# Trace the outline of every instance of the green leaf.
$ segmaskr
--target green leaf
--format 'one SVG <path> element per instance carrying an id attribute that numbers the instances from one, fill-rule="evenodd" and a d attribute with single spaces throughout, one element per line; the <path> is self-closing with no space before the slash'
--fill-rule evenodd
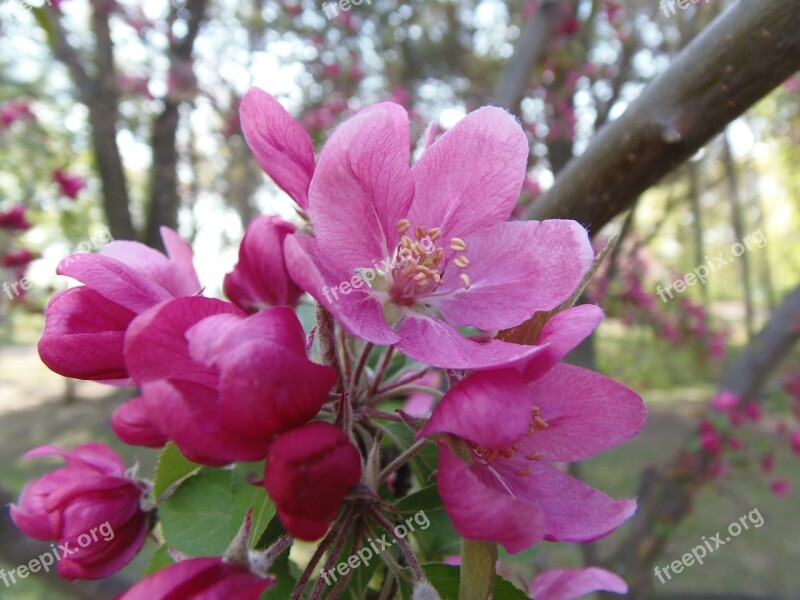
<path id="1" fill-rule="evenodd" d="M 489 597 L 494 587 L 495 569 L 498 554 L 496 542 L 475 541 L 462 539 L 461 562 L 463 576 L 460 583 L 459 600 L 484 600 Z"/>
<path id="2" fill-rule="evenodd" d="M 430 485 L 398 501 L 396 507 L 405 515 L 413 515 L 414 519 L 412 523 L 415 528 L 413 534 L 418 546 L 418 553 L 424 561 L 431 561 L 440 559 L 448 555 L 459 554 L 461 539 L 455 530 L 443 507 L 436 485 Z"/>
<path id="3" fill-rule="evenodd" d="M 233 538 L 241 523 L 241 519 L 234 523 L 233 490 L 234 471 L 222 469 L 204 469 L 198 473 L 188 478 L 180 486 L 163 504 L 159 511 L 166 543 L 177 550 L 191 556 L 210 556 L 223 554 Z"/>
<path id="4" fill-rule="evenodd" d="M 461 567 L 441 564 L 427 564 L 422 567 L 427 579 L 439 594 L 442 600 L 458 600 L 460 583 Z M 493 600 L 530 600 L 528 594 L 516 587 L 511 583 L 498 575 L 494 577 L 494 586 L 492 594 Z M 401 588 L 404 598 L 410 599 L 413 593 L 411 584 L 401 579 Z M 407 573 L 411 575 L 410 569 Z"/>
<path id="5" fill-rule="evenodd" d="M 153 492 L 154 498 L 157 499 L 168 489 L 174 484 L 200 470 L 201 466 L 186 459 L 181 453 L 174 443 L 168 442 L 160 454 L 156 465 Z"/>
<path id="6" fill-rule="evenodd" d="M 237 528 L 236 517 L 240 519 L 239 526 L 248 509 L 253 508 L 250 542 L 253 546 L 255 541 L 259 540 L 266 527 L 275 514 L 275 506 L 267 496 L 263 486 L 250 483 L 254 478 L 263 477 L 264 463 L 238 463 L 234 468 L 233 490 L 234 502 L 234 524 Z"/>
<path id="7" fill-rule="evenodd" d="M 154 553 L 143 573 L 143 577 L 146 577 L 174 563 L 173 559 L 169 553 L 169 546 L 166 544 L 162 544 Z"/>

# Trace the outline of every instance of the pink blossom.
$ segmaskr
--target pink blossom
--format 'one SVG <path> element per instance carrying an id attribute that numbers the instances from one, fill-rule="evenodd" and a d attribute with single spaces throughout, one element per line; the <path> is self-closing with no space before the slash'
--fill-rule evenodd
<path id="1" fill-rule="evenodd" d="M 75 175 L 71 175 L 60 169 L 53 170 L 53 179 L 60 187 L 63 194 L 71 199 L 75 199 L 80 192 L 81 191 L 86 188 L 86 182 L 82 177 Z"/>
<path id="2" fill-rule="evenodd" d="M 721 412 L 728 412 L 736 408 L 742 400 L 736 393 L 729 390 L 721 390 L 711 401 L 711 406 L 713 410 Z"/>
<path id="3" fill-rule="evenodd" d="M 571 600 L 596 591 L 603 591 L 624 594 L 628 592 L 628 586 L 619 576 L 606 570 L 595 567 L 580 569 L 554 569 L 543 572 L 536 577 L 529 589 L 530 596 L 536 600 Z"/>
<path id="4" fill-rule="evenodd" d="M 274 578 L 262 578 L 253 574 L 244 566 L 229 563 L 218 557 L 204 557 L 184 560 L 171 565 L 152 574 L 118 597 L 117 600 L 191 599 L 218 600 L 258 600 L 262 593 L 276 584 Z"/>
<path id="5" fill-rule="evenodd" d="M 800 454 L 800 430 L 795 430 L 790 435 L 790 443 L 792 450 L 795 454 Z"/>
<path id="6" fill-rule="evenodd" d="M 248 312 L 254 312 L 269 306 L 295 306 L 303 292 L 289 277 L 284 261 L 283 244 L 285 237 L 296 230 L 295 226 L 277 217 L 259 216 L 248 226 L 239 249 L 239 261 L 232 271 L 225 276 L 223 288 L 227 297 L 238 306 Z"/>
<path id="7" fill-rule="evenodd" d="M 36 258 L 35 254 L 26 248 L 20 248 L 15 250 L 10 250 L 7 254 L 3 255 L 0 264 L 4 267 L 9 267 L 9 268 L 26 266 L 27 265 Z"/>
<path id="8" fill-rule="evenodd" d="M 499 108 L 488 107 L 475 111 L 434 142 L 411 169 L 408 165 L 410 152 L 407 114 L 401 106 L 386 103 L 367 108 L 337 128 L 323 149 L 309 189 L 309 208 L 316 237 L 290 236 L 285 243 L 288 271 L 296 282 L 324 305 L 351 334 L 378 344 L 392 344 L 416 360 L 438 367 L 472 369 L 504 364 L 537 352 L 536 348 L 512 345 L 496 340 L 481 345 L 462 336 L 455 327 L 470 326 L 485 330 L 503 329 L 521 323 L 538 311 L 549 310 L 567 298 L 574 290 L 593 259 L 586 231 L 574 221 L 506 222 L 517 201 L 525 174 L 528 151 L 526 137 L 512 116 Z M 271 101 L 258 114 L 267 114 Z"/>
<path id="9" fill-rule="evenodd" d="M 144 491 L 126 476 L 125 467 L 118 455 L 109 447 L 100 443 L 89 443 L 66 452 L 51 446 L 42 446 L 27 453 L 24 458 L 59 456 L 66 460 L 67 466 L 47 474 L 25 486 L 21 492 L 19 503 L 10 507 L 11 518 L 18 528 L 31 537 L 43 540 L 55 540 L 65 548 L 72 550 L 71 554 L 64 554 L 58 564 L 59 575 L 68 579 L 100 579 L 118 571 L 132 560 L 143 545 L 148 529 L 147 516 L 139 506 Z M 98 529 L 102 537 L 97 537 Z"/>
<path id="10" fill-rule="evenodd" d="M 757 422 L 761 420 L 762 416 L 762 411 L 759 405 L 755 402 L 750 401 L 746 403 L 743 410 L 745 417 L 753 422 Z"/>
<path id="11" fill-rule="evenodd" d="M 1 106 L 0 107 L 0 125 L 7 127 L 11 126 L 15 121 L 35 121 L 36 117 L 30 108 L 30 103 L 26 100 L 12 100 Z"/>
<path id="12" fill-rule="evenodd" d="M 278 515 L 286 528 L 295 537 L 311 541 L 322 537 L 338 511 L 347 492 L 361 479 L 361 455 L 342 430 L 322 421 L 315 421 L 279 436 L 270 446 L 265 469 L 264 484 L 270 498 L 276 503 Z"/>
<path id="13" fill-rule="evenodd" d="M 773 471 L 775 462 L 773 454 L 765 454 L 761 459 L 760 463 L 762 471 L 767 474 L 771 473 Z"/>
<path id="14" fill-rule="evenodd" d="M 703 450 L 711 454 L 716 455 L 721 454 L 722 450 L 722 436 L 718 431 L 714 430 L 700 432 L 700 445 Z"/>
<path id="15" fill-rule="evenodd" d="M 137 242 L 119 241 L 108 244 L 98 254 L 80 253 L 71 255 L 59 264 L 57 273 L 76 279 L 86 285 L 67 289 L 55 295 L 47 305 L 45 327 L 38 346 L 40 358 L 52 370 L 66 377 L 103 381 L 107 383 L 128 384 L 128 374 L 123 357 L 123 339 L 128 326 L 136 315 L 165 300 L 181 296 L 192 296 L 200 292 L 201 287 L 192 263 L 191 248 L 171 230 L 162 227 L 161 232 L 168 254 L 164 255 Z"/>
<path id="16" fill-rule="evenodd" d="M 8 210 L 4 212 L 0 212 L 0 229 L 8 229 L 14 231 L 24 231 L 29 229 L 31 225 L 27 220 L 25 215 L 26 209 L 25 205 L 19 204 L 13 206 Z"/>
<path id="17" fill-rule="evenodd" d="M 770 483 L 770 488 L 772 492 L 779 496 L 785 496 L 789 495 L 792 489 L 792 483 L 784 479 L 776 479 Z"/>
<path id="18" fill-rule="evenodd" d="M 606 536 L 635 512 L 634 500 L 617 501 L 568 476 L 551 464 L 581 460 L 617 445 L 638 433 L 647 416 L 641 398 L 626 387 L 594 372 L 565 364 L 553 364 L 596 326 L 596 317 L 582 305 L 575 319 L 565 316 L 562 323 L 545 330 L 538 341 L 545 344 L 549 352 L 534 357 L 518 369 L 489 370 L 472 374 L 451 388 L 436 407 L 428 424 L 416 435 L 435 438 L 439 451 L 438 487 L 447 513 L 459 534 L 468 539 L 491 540 L 502 544 L 510 553 L 517 553 L 543 540 L 583 542 Z"/>

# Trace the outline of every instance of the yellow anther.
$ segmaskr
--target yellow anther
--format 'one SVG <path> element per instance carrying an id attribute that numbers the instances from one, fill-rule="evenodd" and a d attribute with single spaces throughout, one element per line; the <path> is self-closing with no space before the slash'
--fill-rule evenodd
<path id="1" fill-rule="evenodd" d="M 525 469 L 517 471 L 515 471 L 515 475 L 520 477 L 524 477 L 528 476 L 532 474 L 532 471 L 530 467 L 526 467 Z"/>
<path id="2" fill-rule="evenodd" d="M 469 265 L 470 261 L 469 260 L 466 256 L 462 255 L 461 255 L 457 258 L 456 258 L 454 262 L 457 267 L 461 268 L 465 268 Z"/>
<path id="3" fill-rule="evenodd" d="M 410 227 L 410 225 L 411 225 L 409 220 L 404 218 L 405 219 L 400 219 L 397 223 L 397 228 L 398 232 L 402 234 L 406 232 Z"/>
<path id="4" fill-rule="evenodd" d="M 426 234 L 427 233 L 424 227 L 420 225 L 418 225 L 415 229 L 415 236 L 417 240 L 421 240 Z"/>
<path id="5" fill-rule="evenodd" d="M 436 241 L 441 235 L 442 231 L 440 227 L 437 227 L 430 229 L 427 233 L 431 241 Z"/>
<path id="6" fill-rule="evenodd" d="M 469 289 L 471 284 L 471 281 L 469 277 L 466 273 L 461 273 L 460 275 L 460 279 L 462 280 L 465 289 Z"/>
<path id="7" fill-rule="evenodd" d="M 451 249 L 457 252 L 462 252 L 467 249 L 467 245 L 463 239 L 457 237 L 453 237 L 450 241 L 450 245 Z"/>

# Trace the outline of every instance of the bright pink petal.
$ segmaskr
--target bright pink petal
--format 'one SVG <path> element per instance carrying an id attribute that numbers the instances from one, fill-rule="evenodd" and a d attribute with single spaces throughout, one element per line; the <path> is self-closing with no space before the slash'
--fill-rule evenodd
<path id="1" fill-rule="evenodd" d="M 116 436 L 125 443 L 130 445 L 157 448 L 163 447 L 169 441 L 153 423 L 147 411 L 147 406 L 142 397 L 138 396 L 124 403 L 116 409 L 112 416 L 111 427 Z"/>
<path id="2" fill-rule="evenodd" d="M 475 540 L 496 541 L 512 554 L 528 549 L 543 539 L 545 524 L 544 514 L 536 505 L 498 490 L 479 481 L 464 462 L 453 454 L 444 444 L 437 444 L 439 452 L 437 486 L 446 511 L 458 533 L 466 539 Z"/>
<path id="3" fill-rule="evenodd" d="M 183 279 L 182 285 L 188 289 L 194 289 L 194 293 L 202 287 L 194 267 L 192 250 L 191 245 L 170 228 L 162 226 L 160 229 L 160 234 L 170 261 L 174 263 L 179 271 L 182 273 Z"/>
<path id="4" fill-rule="evenodd" d="M 393 115 L 384 110 L 377 110 L 350 118 L 337 128 L 325 145 L 309 190 L 310 210 L 317 240 L 323 260 L 352 275 L 357 268 L 370 268 L 373 261 L 381 261 L 393 252 L 400 235 L 397 230 L 397 222 L 406 216 L 415 189 L 407 159 L 408 149 L 398 137 Z"/>
<path id="5" fill-rule="evenodd" d="M 243 134 L 261 168 L 304 210 L 308 208 L 308 188 L 314 172 L 314 149 L 310 137 L 297 122 L 280 104 L 275 98 L 263 90 L 253 87 L 245 94 L 240 105 L 240 117 Z"/>
<path id="6" fill-rule="evenodd" d="M 601 492 L 541 461 L 530 461 L 527 465 L 531 473 L 525 476 L 515 475 L 518 467 L 513 462 L 497 460 L 493 465 L 492 473 L 482 466 L 480 476 L 484 484 L 534 503 L 542 509 L 546 517 L 546 530 L 545 539 L 549 541 L 578 542 L 588 542 L 605 536 L 612 532 L 636 512 L 635 500 L 614 500 Z"/>
<path id="7" fill-rule="evenodd" d="M 400 339 L 392 330 L 385 318 L 380 304 L 363 290 L 353 290 L 345 295 L 338 286 L 342 281 L 325 269 L 316 240 L 307 236 L 297 236 L 293 235 L 286 238 L 285 247 L 287 267 L 294 281 L 308 292 L 334 316 L 350 334 L 373 343 L 384 345 L 392 345 Z"/>
<path id="8" fill-rule="evenodd" d="M 647 414 L 643 401 L 637 394 L 625 386 L 609 378 L 589 370 L 566 364 L 558 364 L 543 376 L 531 383 L 529 388 L 542 417 L 549 425 L 548 429 L 537 430 L 530 439 L 526 447 L 541 452 L 544 460 L 566 462 L 581 460 L 620 444 L 636 435 L 643 427 Z"/>
<path id="9" fill-rule="evenodd" d="M 472 326 L 486 330 L 502 329 L 516 325 L 528 319 L 536 312 L 552 309 L 572 295 L 592 262 L 593 254 L 586 230 L 576 222 L 564 220 L 505 222 L 475 232 L 466 237 L 469 266 L 463 270 L 450 263 L 444 278 L 445 284 L 428 301 L 439 308 L 447 321 L 456 326 Z M 466 273 L 472 282 L 466 290 L 458 277 L 459 273 Z"/>
<path id="10" fill-rule="evenodd" d="M 44 332 L 38 344 L 39 355 L 44 363 L 53 371 L 66 377 L 102 381 L 124 379 L 129 376 L 124 364 L 123 349 L 125 330 L 135 316 L 133 312 L 107 299 L 97 292 L 84 286 L 61 291 L 51 299 L 47 306 Z"/>
<path id="11" fill-rule="evenodd" d="M 531 597 L 537 600 L 571 600 L 596 591 L 603 591 L 624 594 L 628 592 L 628 587 L 624 580 L 615 574 L 596 567 L 580 569 L 554 569 L 546 571 L 538 575 L 531 585 L 529 591 Z"/>
<path id="12" fill-rule="evenodd" d="M 512 365 L 532 356 L 543 349 L 539 346 L 529 346 L 507 343 L 494 339 L 484 343 L 479 343 L 465 338 L 454 328 L 441 320 L 431 317 L 409 316 L 402 321 L 397 332 L 401 339 L 395 344 L 398 349 L 413 359 L 436 367 L 443 368 L 475 370 L 501 367 Z"/>
<path id="13" fill-rule="evenodd" d="M 508 112 L 496 107 L 485 107 L 471 113 L 427 148 L 412 170 L 415 183 L 415 196 L 409 215 L 412 226 L 421 225 L 427 228 L 441 227 L 443 237 L 463 237 L 472 232 L 507 220 L 517 202 L 526 173 L 528 153 L 528 142 L 519 124 Z"/>
<path id="14" fill-rule="evenodd" d="M 450 389 L 436 407 L 429 421 L 416 437 L 431 436 L 438 433 L 449 433 L 488 449 L 502 449 L 510 446 L 521 440 L 527 432 L 530 424 L 533 399 L 522 377 L 513 369 L 479 372 L 469 376 Z"/>
<path id="15" fill-rule="evenodd" d="M 216 366 L 220 355 L 220 348 L 226 335 L 241 322 L 245 320 L 240 314 L 225 313 L 210 316 L 203 319 L 188 329 L 185 334 L 189 344 L 189 354 L 193 360 L 207 366 Z"/>
<path id="16" fill-rule="evenodd" d="M 69 467 L 94 469 L 100 474 L 108 476 L 123 477 L 125 472 L 125 465 L 119 456 L 111 447 L 99 442 L 90 442 L 76 447 L 68 452 L 54 446 L 47 445 L 38 447 L 24 454 L 23 459 L 38 458 L 56 456 L 63 458 Z"/>
<path id="17" fill-rule="evenodd" d="M 560 312 L 550 318 L 545 325 L 536 341 L 537 345 L 545 346 L 544 351 L 534 356 L 522 369 L 524 376 L 530 380 L 536 379 L 558 363 L 581 342 L 588 337 L 599 324 L 603 317 L 603 311 L 598 306 L 589 304 L 575 306 Z"/>

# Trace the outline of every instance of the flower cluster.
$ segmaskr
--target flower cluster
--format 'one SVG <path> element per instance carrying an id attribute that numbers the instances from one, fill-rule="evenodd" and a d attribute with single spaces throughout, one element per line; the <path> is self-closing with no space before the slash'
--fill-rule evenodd
<path id="1" fill-rule="evenodd" d="M 243 550 L 241 534 L 222 558 L 188 558 L 153 574 L 123 598 L 253 598 L 277 582 L 270 565 L 294 538 L 321 542 L 296 584 L 298 599 L 327 549 L 330 565 L 381 531 L 398 531 L 401 512 L 396 503 L 410 491 L 433 489 L 455 530 L 465 540 L 502 545 L 515 554 L 543 541 L 586 542 L 608 535 L 635 512 L 634 500 L 615 500 L 564 473 L 561 464 L 583 459 L 626 441 L 640 431 L 646 417 L 642 401 L 633 391 L 600 374 L 561 362 L 600 323 L 603 313 L 596 305 L 570 306 L 595 257 L 585 230 L 573 221 L 509 222 L 526 176 L 528 145 L 520 125 L 505 111 L 491 106 L 476 110 L 440 137 L 432 127 L 420 158 L 412 166 L 408 114 L 398 104 L 384 103 L 366 108 L 337 127 L 317 157 L 309 136 L 270 94 L 252 88 L 240 105 L 242 131 L 260 165 L 294 201 L 302 223 L 260 216 L 246 229 L 236 266 L 223 282 L 228 301 L 204 296 L 188 245 L 169 229 L 162 230 L 166 256 L 135 242 L 112 242 L 96 254 L 80 254 L 62 262 L 57 271 L 83 283 L 56 295 L 49 303 L 39 351 L 44 362 L 58 374 L 116 385 L 135 385 L 140 394 L 115 411 L 112 429 L 127 444 L 158 448 L 168 444 L 201 468 L 264 461 L 263 485 L 284 531 L 258 552 Z M 123 565 L 138 549 L 151 520 L 144 517 L 175 490 L 152 499 L 147 485 L 125 477 L 105 449 L 93 444 L 65 454 L 72 468 L 99 472 L 87 485 L 125 491 L 83 495 L 104 505 L 86 513 L 114 511 L 108 519 L 130 533 L 116 547 L 116 562 L 104 559 L 102 573 Z M 52 492 L 55 482 L 78 475 L 56 471 L 27 487 L 14 520 L 29 534 L 58 540 L 87 525 Z M 624 581 L 599 569 L 547 572 L 530 585 L 539 598 L 567 598 L 596 589 L 625 592 Z M 411 571 L 415 598 L 437 598 L 410 543 L 394 533 L 396 548 Z M 316 300 L 316 328 L 306 333 L 294 310 L 306 292 Z M 438 400 L 421 415 L 392 409 L 421 391 Z M 353 280 L 352 292 L 333 300 L 322 291 Z M 372 265 L 387 256 L 390 267 L 375 274 Z M 331 593 L 341 594 L 351 579 L 347 574 Z M 387 569 L 396 570 L 398 561 L 386 552 Z M 409 481 L 409 463 L 424 467 Z M 432 454 L 437 462 L 435 471 L 421 459 Z M 95 462 L 87 448 L 106 458 Z"/>

